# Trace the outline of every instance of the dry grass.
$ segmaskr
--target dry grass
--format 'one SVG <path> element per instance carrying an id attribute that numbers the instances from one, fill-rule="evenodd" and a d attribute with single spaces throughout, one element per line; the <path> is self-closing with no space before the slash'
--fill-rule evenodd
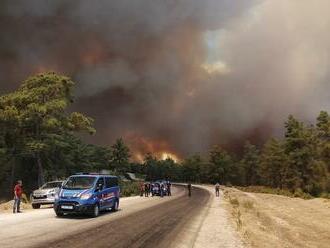
<path id="1" fill-rule="evenodd" d="M 328 248 L 330 243 L 330 200 L 318 198 L 307 200 L 276 195 L 257 193 L 246 193 L 233 188 L 226 188 L 223 190 L 225 199 L 231 204 L 226 205 L 229 209 L 240 233 L 243 239 L 252 247 L 262 248 L 275 247 L 281 248 L 284 247 L 309 247 Z"/>

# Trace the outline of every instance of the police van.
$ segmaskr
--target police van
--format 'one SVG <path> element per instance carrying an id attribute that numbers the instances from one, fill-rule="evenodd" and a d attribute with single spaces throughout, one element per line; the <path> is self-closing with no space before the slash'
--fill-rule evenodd
<path id="1" fill-rule="evenodd" d="M 62 187 L 59 192 L 55 197 L 54 210 L 57 216 L 62 216 L 65 214 L 77 213 L 88 214 L 94 217 L 98 216 L 100 212 L 106 210 L 117 211 L 119 206 L 120 189 L 118 183 L 118 179 L 116 176 L 97 174 L 91 174 L 81 173 L 83 174 L 72 175 L 64 182 Z"/>

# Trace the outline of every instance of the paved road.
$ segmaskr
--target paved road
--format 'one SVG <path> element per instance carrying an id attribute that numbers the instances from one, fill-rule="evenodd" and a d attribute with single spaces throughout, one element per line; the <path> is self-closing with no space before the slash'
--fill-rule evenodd
<path id="1" fill-rule="evenodd" d="M 173 190 L 173 196 L 161 198 L 157 197 L 149 198 L 131 197 L 121 199 L 121 210 L 115 213 L 106 214 L 94 219 L 78 217 L 74 217 L 56 218 L 52 209 L 43 209 L 27 212 L 20 215 L 6 214 L 0 215 L 0 247 L 168 247 L 177 237 L 181 228 L 190 221 L 192 216 L 197 216 L 209 199 L 210 195 L 206 190 L 200 189 L 194 189 L 193 197 L 188 198 L 185 189 L 180 187 Z"/>

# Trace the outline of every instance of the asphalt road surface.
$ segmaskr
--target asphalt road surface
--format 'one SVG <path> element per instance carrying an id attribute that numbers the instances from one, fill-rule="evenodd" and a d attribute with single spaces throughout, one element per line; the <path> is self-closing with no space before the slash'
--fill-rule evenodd
<path id="1" fill-rule="evenodd" d="M 97 218 L 73 217 L 56 218 L 52 209 L 43 209 L 30 211 L 22 214 L 8 214 L 0 215 L 0 247 L 167 247 L 171 246 L 176 239 L 180 238 L 180 231 L 184 226 L 188 225 L 193 216 L 197 216 L 208 201 L 210 197 L 210 193 L 204 189 L 194 188 L 191 199 L 187 195 L 186 189 L 182 187 L 175 187 L 173 190 L 173 197 L 148 197 L 150 198 L 138 197 L 123 198 L 121 201 L 120 211 L 113 213 L 106 213 Z"/>

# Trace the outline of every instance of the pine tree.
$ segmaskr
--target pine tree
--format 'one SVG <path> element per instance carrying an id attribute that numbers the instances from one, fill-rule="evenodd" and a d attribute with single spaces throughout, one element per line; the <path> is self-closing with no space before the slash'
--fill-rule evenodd
<path id="1" fill-rule="evenodd" d="M 120 173 L 124 173 L 128 171 L 129 169 L 129 160 L 131 156 L 130 151 L 131 150 L 127 147 L 122 138 L 120 138 L 116 140 L 115 144 L 112 145 L 110 149 L 111 153 L 110 162 L 110 168 L 115 171 Z"/>
<path id="2" fill-rule="evenodd" d="M 255 185 L 259 183 L 260 182 L 259 173 L 259 151 L 256 147 L 256 146 L 251 144 L 250 142 L 246 142 L 244 146 L 244 153 L 243 157 L 241 161 L 241 164 L 243 168 L 244 178 L 244 184 L 247 185 Z"/>
<path id="3" fill-rule="evenodd" d="M 210 164 L 208 173 L 210 174 L 210 182 L 215 183 L 217 182 L 225 184 L 230 182 L 229 181 L 231 176 L 232 165 L 233 163 L 231 158 L 229 154 L 219 146 L 214 146 L 209 153 L 209 160 Z"/>
<path id="4" fill-rule="evenodd" d="M 263 185 L 269 186 L 277 188 L 283 188 L 284 174 L 285 169 L 287 165 L 287 157 L 282 143 L 276 139 L 271 138 L 264 146 L 261 154 L 260 167 L 260 174 Z"/>

